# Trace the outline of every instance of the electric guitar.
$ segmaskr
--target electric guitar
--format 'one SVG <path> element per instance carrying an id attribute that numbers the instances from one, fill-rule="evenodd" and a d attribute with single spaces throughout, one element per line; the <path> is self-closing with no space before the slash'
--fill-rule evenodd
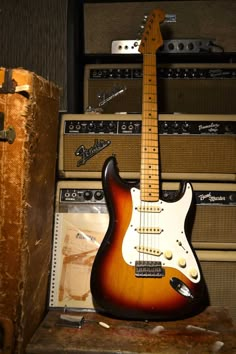
<path id="1" fill-rule="evenodd" d="M 110 221 L 106 234 L 94 260 L 91 275 L 91 290 L 94 302 L 95 308 L 115 317 L 129 319 L 160 320 L 172 320 L 187 317 L 202 311 L 208 303 L 208 298 L 205 283 L 195 254 L 185 233 L 185 223 L 192 201 L 193 194 L 191 184 L 187 182 L 183 183 L 179 194 L 179 198 L 173 202 L 166 202 L 160 199 L 158 127 L 156 63 L 156 51 L 163 44 L 159 25 L 164 19 L 164 13 L 158 9 L 152 12 L 147 21 L 139 49 L 143 56 L 143 101 L 141 155 L 140 184 L 129 183 L 122 180 L 119 175 L 115 157 L 108 158 L 105 163 L 102 174 L 103 187 L 110 217 Z"/>

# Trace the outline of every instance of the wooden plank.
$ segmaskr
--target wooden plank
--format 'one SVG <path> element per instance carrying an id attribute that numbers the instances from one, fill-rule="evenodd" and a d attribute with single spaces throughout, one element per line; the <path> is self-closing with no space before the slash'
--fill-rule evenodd
<path id="1" fill-rule="evenodd" d="M 44 321 L 34 335 L 26 350 L 26 354 L 55 353 L 53 354 L 70 353 L 87 353 L 91 354 L 106 353 L 127 353 L 125 354 L 137 353 L 180 354 L 185 353 L 197 354 L 202 353 L 207 354 L 218 353 L 236 353 L 236 330 L 226 308 L 208 307 L 205 311 L 194 317 L 178 321 L 166 322 L 130 321 L 120 320 L 103 316 L 94 312 L 86 313 L 82 312 L 73 314 L 84 316 L 85 322 L 80 329 L 56 326 L 62 312 L 58 311 L 49 311 Z M 98 324 L 101 320 L 110 326 L 110 328 L 105 328 Z"/>

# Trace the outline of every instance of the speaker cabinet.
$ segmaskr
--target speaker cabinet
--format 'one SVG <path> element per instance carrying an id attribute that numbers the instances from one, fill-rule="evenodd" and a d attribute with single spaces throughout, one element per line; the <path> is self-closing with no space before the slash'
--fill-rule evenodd
<path id="1" fill-rule="evenodd" d="M 157 64 L 158 106 L 159 113 L 166 113 L 170 114 L 175 113 L 200 114 L 234 114 L 236 110 L 236 103 L 234 99 L 234 95 L 236 87 L 236 64 L 206 64 L 186 63 L 184 64 Z M 94 64 L 85 66 L 84 83 L 84 110 L 99 109 L 104 113 L 115 113 L 119 112 L 136 113 L 142 113 L 142 64 Z"/>
<path id="2" fill-rule="evenodd" d="M 236 117 L 232 115 L 185 115 L 177 114 L 175 115 L 159 115 L 160 164 L 163 179 L 218 180 L 236 181 Z M 140 167 L 141 133 L 141 115 L 93 114 L 76 115 L 64 114 L 61 118 L 58 174 L 61 178 L 100 178 L 103 165 L 107 157 L 114 154 L 117 158 L 120 175 L 125 178 L 139 178 Z"/>
<path id="3" fill-rule="evenodd" d="M 236 251 L 224 251 L 208 250 L 210 251 L 197 250 L 197 254 L 201 264 L 202 269 L 204 276 L 208 289 L 210 300 L 211 305 L 218 306 L 223 306 L 228 308 L 231 316 L 236 324 L 236 304 L 235 300 L 236 292 L 236 284 L 235 280 L 234 275 L 236 271 Z"/>
<path id="4" fill-rule="evenodd" d="M 62 307 L 67 306 L 83 308 L 93 308 L 89 285 L 92 264 L 98 248 L 107 229 L 109 218 L 100 181 L 84 181 L 61 181 L 57 183 L 55 214 L 54 247 L 52 265 L 50 299 L 50 307 Z M 235 235 L 236 223 L 236 184 L 227 183 L 193 183 L 194 196 L 196 205 L 195 217 L 192 230 L 192 243 L 199 258 L 209 291 L 211 305 L 229 307 L 231 314 L 236 321 L 236 307 L 235 303 L 236 287 L 233 276 L 236 270 L 236 239 Z M 162 188 L 163 199 L 170 201 L 176 198 L 179 182 L 163 182 Z M 75 285 L 74 279 L 80 279 Z"/>

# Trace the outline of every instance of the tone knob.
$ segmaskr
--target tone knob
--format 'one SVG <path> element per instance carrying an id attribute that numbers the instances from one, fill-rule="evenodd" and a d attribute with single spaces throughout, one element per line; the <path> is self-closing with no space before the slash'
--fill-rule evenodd
<path id="1" fill-rule="evenodd" d="M 184 258 L 180 258 L 178 261 L 178 265 L 182 268 L 185 268 L 186 266 L 186 260 Z"/>
<path id="2" fill-rule="evenodd" d="M 164 252 L 164 255 L 166 259 L 171 260 L 173 256 L 171 251 L 169 250 L 168 250 Z"/>
<path id="3" fill-rule="evenodd" d="M 198 273 L 197 269 L 193 268 L 192 268 L 189 273 L 192 278 L 195 279 L 198 277 Z"/>

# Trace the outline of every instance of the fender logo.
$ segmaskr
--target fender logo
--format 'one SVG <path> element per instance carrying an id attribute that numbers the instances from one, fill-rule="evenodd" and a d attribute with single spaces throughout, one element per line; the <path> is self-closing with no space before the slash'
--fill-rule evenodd
<path id="1" fill-rule="evenodd" d="M 81 145 L 76 149 L 75 154 L 76 156 L 80 156 L 81 157 L 79 161 L 77 161 L 77 167 L 78 167 L 85 164 L 88 160 L 97 154 L 102 150 L 111 144 L 111 142 L 110 140 L 106 140 L 100 139 L 102 140 L 95 139 L 94 142 L 93 146 L 92 146 L 89 148 L 85 148 L 85 146 L 83 145 Z"/>
<path id="2" fill-rule="evenodd" d="M 224 196 L 213 196 L 210 191 L 209 193 L 205 194 L 203 194 L 199 195 L 199 197 L 200 201 L 209 200 L 210 202 L 225 201 L 226 201 L 226 197 Z"/>
<path id="3" fill-rule="evenodd" d="M 218 132 L 218 128 L 220 127 L 220 124 L 214 123 L 212 121 L 212 123 L 208 125 L 204 125 L 202 124 L 198 126 L 200 132 L 203 131 L 208 131 L 210 133 L 214 133 Z"/>

